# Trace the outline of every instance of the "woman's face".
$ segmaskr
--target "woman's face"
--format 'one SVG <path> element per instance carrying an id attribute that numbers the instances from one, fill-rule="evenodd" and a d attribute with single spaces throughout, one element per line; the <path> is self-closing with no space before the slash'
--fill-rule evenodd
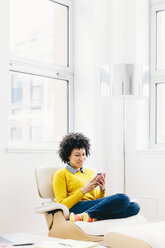
<path id="1" fill-rule="evenodd" d="M 74 169 L 79 170 L 83 167 L 83 164 L 86 158 L 86 152 L 84 148 L 79 149 L 75 148 L 72 151 L 70 157 L 69 155 L 69 160 L 70 164 Z"/>

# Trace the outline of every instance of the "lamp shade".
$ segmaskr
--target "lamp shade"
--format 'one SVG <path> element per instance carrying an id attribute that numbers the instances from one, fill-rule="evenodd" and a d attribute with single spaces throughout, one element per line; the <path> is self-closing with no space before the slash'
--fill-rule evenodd
<path id="1" fill-rule="evenodd" d="M 148 96 L 149 94 L 149 72 L 148 67 L 144 65 L 132 64 L 114 64 L 110 65 L 102 66 L 101 71 L 101 95 L 112 96 L 130 95 L 139 96 Z"/>

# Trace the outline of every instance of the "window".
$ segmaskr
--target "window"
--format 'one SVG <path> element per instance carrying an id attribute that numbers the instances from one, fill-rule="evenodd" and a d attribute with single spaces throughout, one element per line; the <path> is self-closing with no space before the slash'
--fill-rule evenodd
<path id="1" fill-rule="evenodd" d="M 165 1 L 159 1 L 153 0 L 151 4 L 151 121 L 150 119 L 151 127 L 151 145 L 160 145 L 165 144 Z"/>
<path id="2" fill-rule="evenodd" d="M 72 29 L 73 25 L 72 20 L 72 0 L 10 0 L 10 85 L 9 110 L 9 145 L 16 147 L 29 147 L 36 146 L 40 148 L 42 146 L 49 147 L 59 141 L 67 132 L 72 131 L 73 125 L 73 67 L 72 40 L 73 33 Z"/>
<path id="3" fill-rule="evenodd" d="M 157 143 L 165 143 L 165 82 L 163 83 L 156 84 L 156 114 L 157 114 L 156 118 L 157 124 L 156 122 L 157 130 L 156 136 L 157 138 Z"/>
<path id="4" fill-rule="evenodd" d="M 156 69 L 159 70 L 165 70 L 165 10 L 160 10 L 162 11 L 157 11 L 156 16 L 157 26 L 156 24 L 157 34 L 156 41 L 157 45 L 156 48 L 157 50 L 156 55 L 157 53 L 156 64 Z"/>

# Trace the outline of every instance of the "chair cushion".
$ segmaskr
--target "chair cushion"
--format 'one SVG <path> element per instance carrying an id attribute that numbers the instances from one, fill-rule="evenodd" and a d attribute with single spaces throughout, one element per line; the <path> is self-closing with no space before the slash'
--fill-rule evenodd
<path id="1" fill-rule="evenodd" d="M 111 248 L 116 247 L 113 239 L 113 245 L 110 244 L 111 235 L 115 234 L 117 247 L 119 248 L 123 248 L 128 247 L 130 240 L 134 240 L 134 247 L 140 248 L 143 247 L 161 248 L 165 248 L 165 222 L 157 222 L 153 223 L 147 223 L 139 225 L 120 226 L 112 227 L 108 229 L 105 235 L 106 244 L 110 245 L 113 247 Z M 123 243 L 119 244 L 118 240 L 123 236 L 121 235 L 125 236 L 125 240 L 126 240 L 125 246 L 123 246 Z M 141 243 L 137 241 L 144 241 L 143 246 L 139 246 L 136 244 L 140 244 Z M 146 242 L 147 246 L 144 246 Z M 108 243 L 108 239 L 109 237 L 109 241 Z"/>
<path id="2" fill-rule="evenodd" d="M 105 235 L 106 232 L 111 228 L 117 226 L 123 226 L 130 225 L 147 223 L 147 221 L 142 215 L 138 214 L 138 215 L 126 218 L 118 219 L 113 219 L 98 221 L 93 222 L 89 222 L 79 221 L 75 222 L 76 227 L 77 226 L 85 232 L 91 235 Z"/>
<path id="3" fill-rule="evenodd" d="M 40 197 L 46 199 L 53 199 L 55 198 L 52 185 L 52 181 L 54 173 L 60 168 L 56 167 L 38 167 L 40 168 L 36 168 L 35 173 L 36 180 L 37 184 L 38 192 Z"/>

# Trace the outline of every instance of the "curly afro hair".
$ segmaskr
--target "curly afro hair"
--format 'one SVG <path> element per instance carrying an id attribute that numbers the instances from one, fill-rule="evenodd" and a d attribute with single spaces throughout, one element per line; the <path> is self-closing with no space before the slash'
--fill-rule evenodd
<path id="1" fill-rule="evenodd" d="M 62 161 L 62 162 L 67 163 L 69 162 L 69 157 L 71 154 L 72 150 L 76 148 L 79 149 L 84 148 L 86 152 L 86 156 L 90 155 L 90 140 L 81 133 L 70 133 L 65 136 L 64 137 L 60 143 L 58 152 L 59 156 Z"/>

